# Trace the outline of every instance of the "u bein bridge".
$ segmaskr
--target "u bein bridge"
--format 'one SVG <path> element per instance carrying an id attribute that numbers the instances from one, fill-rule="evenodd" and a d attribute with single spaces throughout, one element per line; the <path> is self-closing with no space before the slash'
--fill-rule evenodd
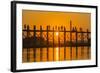
<path id="1" fill-rule="evenodd" d="M 85 58 L 82 58 L 86 55 L 84 54 L 88 54 L 86 56 L 87 58 L 85 59 L 90 59 L 90 53 L 91 49 L 90 51 L 91 41 L 91 36 L 90 38 L 91 33 L 88 29 L 85 31 L 84 32 L 82 28 L 79 29 L 79 32 L 76 27 L 72 27 L 72 22 L 70 22 L 70 30 L 66 30 L 66 27 L 63 26 L 59 27 L 56 26 L 54 29 L 54 26 L 51 30 L 50 27 L 51 26 L 47 26 L 46 30 L 43 29 L 41 25 L 40 28 L 40 30 L 37 30 L 35 25 L 34 24 L 32 31 L 29 26 L 30 25 L 24 25 L 23 32 L 23 62 L 42 62 L 43 60 L 43 54 L 46 53 L 45 55 L 46 57 L 45 56 L 45 61 L 49 61 L 49 55 L 52 56 L 53 59 L 50 61 L 55 61 L 54 59 L 54 55 L 57 53 L 55 52 L 54 51 L 57 46 L 59 49 L 60 50 L 61 48 L 62 47 L 64 48 L 63 53 L 63 61 L 66 60 L 67 60 L 67 55 L 68 51 L 66 49 L 68 46 L 70 51 L 69 50 L 70 55 L 69 53 L 70 60 L 72 60 L 73 50 L 74 48 L 75 50 L 75 54 L 74 52 L 75 58 L 76 61 L 78 58 L 78 53 L 79 53 L 78 49 L 79 51 L 78 47 L 82 47 L 81 48 L 80 54 L 81 56 L 80 60 Z M 58 41 L 55 41 L 55 33 L 58 33 L 57 39 L 56 40 Z M 51 54 L 53 55 L 48 54 L 50 53 L 49 49 L 51 48 L 53 49 Z M 49 39 L 50 32 L 52 34 L 51 36 L 52 38 L 53 39 Z M 87 47 L 87 51 L 84 53 L 85 48 L 83 47 Z M 36 49 L 40 48 L 40 51 L 37 52 L 36 50 L 38 50 Z M 61 38 L 60 33 L 63 33 L 63 35 Z M 43 50 L 45 47 L 46 49 L 46 50 L 44 53 Z M 39 33 L 39 36 L 37 36 L 37 33 Z M 59 59 L 58 61 L 60 61 L 60 57 L 59 55 Z M 69 38 L 66 37 L 68 34 Z M 44 37 L 44 33 L 46 33 L 45 35 Z M 74 33 L 74 37 L 73 39 L 73 35 Z M 60 39 L 64 38 L 63 39 L 63 40 Z M 59 54 L 60 54 L 60 52 L 59 50 Z M 39 58 L 38 60 L 36 59 Z M 37 56 L 38 55 L 40 56 Z"/>

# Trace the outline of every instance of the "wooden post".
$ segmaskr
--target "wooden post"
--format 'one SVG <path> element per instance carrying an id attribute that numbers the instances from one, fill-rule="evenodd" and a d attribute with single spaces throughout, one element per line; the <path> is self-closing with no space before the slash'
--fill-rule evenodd
<path id="1" fill-rule="evenodd" d="M 64 60 L 66 60 L 66 28 L 64 26 Z"/>
<path id="2" fill-rule="evenodd" d="M 76 59 L 78 59 L 78 48 L 77 44 L 78 42 L 77 38 L 78 38 L 77 32 L 77 28 L 75 26 L 76 36 Z"/>
<path id="3" fill-rule="evenodd" d="M 72 61 L 72 22 L 70 20 L 70 58 Z"/>
<path id="4" fill-rule="evenodd" d="M 49 29 L 47 25 L 47 62 L 48 60 L 49 55 L 48 52 L 49 52 L 48 47 L 49 42 L 48 37 L 48 31 Z"/>
<path id="5" fill-rule="evenodd" d="M 40 61 L 42 61 L 43 53 L 42 55 L 43 51 L 41 45 L 42 47 L 42 26 L 40 26 Z"/>
<path id="6" fill-rule="evenodd" d="M 27 57 L 26 54 L 24 54 L 26 51 L 23 44 L 22 52 L 23 56 L 22 54 L 22 62 L 23 62 L 27 61 Z M 26 34 L 25 36 L 26 31 L 22 31 L 22 37 L 23 43 L 24 43 L 24 41 L 26 37 Z M 26 28 L 26 24 L 24 24 L 23 30 L 26 30 L 27 26 Z M 24 55 L 25 55 L 25 56 L 24 57 Z"/>
<path id="7" fill-rule="evenodd" d="M 36 25 L 34 25 L 33 29 L 34 37 L 34 41 L 33 41 L 35 46 L 36 46 L 36 42 L 35 44 L 36 40 Z M 33 54 L 34 60 L 35 63 L 36 61 L 36 48 L 33 48 L 34 56 Z"/>
<path id="8" fill-rule="evenodd" d="M 54 60 L 54 26 L 53 28 L 53 62 Z"/>
<path id="9" fill-rule="evenodd" d="M 90 48 L 89 46 L 90 46 L 89 34 L 88 32 L 89 32 L 87 28 L 87 40 L 88 44 L 87 49 L 87 57 L 89 60 L 90 50 L 89 52 Z"/>
<path id="10" fill-rule="evenodd" d="M 30 60 L 29 55 L 30 57 L 30 51 L 28 47 L 27 49 L 27 62 L 31 61 Z M 29 25 L 27 25 L 27 39 L 28 39 L 27 43 L 29 46 Z"/>
<path id="11" fill-rule="evenodd" d="M 84 41 L 84 40 L 82 28 L 80 28 L 81 36 L 81 45 Z M 81 49 L 81 58 L 84 59 L 84 46 L 82 46 Z"/>

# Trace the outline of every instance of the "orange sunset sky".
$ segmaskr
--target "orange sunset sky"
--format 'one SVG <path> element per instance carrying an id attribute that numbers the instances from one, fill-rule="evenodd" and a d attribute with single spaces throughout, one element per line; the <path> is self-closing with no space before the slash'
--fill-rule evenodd
<path id="1" fill-rule="evenodd" d="M 46 26 L 49 25 L 50 25 L 50 27 L 58 25 L 56 26 L 64 26 L 68 29 L 66 30 L 69 30 L 70 24 L 70 19 L 72 22 L 72 26 L 75 26 L 79 29 L 81 26 L 85 32 L 87 28 L 88 29 L 89 29 L 90 32 L 91 28 L 91 14 L 90 13 L 86 13 L 72 12 L 62 12 L 58 11 L 60 12 L 54 11 L 45 11 L 31 10 L 23 10 L 22 13 L 22 24 L 24 25 L 25 24 L 30 25 L 31 28 L 33 28 L 33 25 L 36 25 L 37 29 L 39 29 L 39 26 L 42 25 L 44 30 L 45 28 L 46 30 Z"/>
<path id="2" fill-rule="evenodd" d="M 78 31 L 79 31 L 80 26 L 83 30 L 84 31 L 86 31 L 88 28 L 90 32 L 91 28 L 91 15 L 90 13 L 86 13 L 72 12 L 62 12 L 58 11 L 60 12 L 54 11 L 47 11 L 31 10 L 23 10 L 22 13 L 22 27 L 24 24 L 29 25 L 30 29 L 33 29 L 33 25 L 36 25 L 36 29 L 40 29 L 40 25 L 42 25 L 43 29 L 46 29 L 47 25 L 50 25 L 51 30 L 54 25 L 54 27 L 57 26 L 65 26 L 66 28 L 66 30 L 70 30 L 70 21 L 72 21 L 72 26 L 75 27 L 75 25 Z M 55 47 L 54 54 L 54 61 L 60 60 L 61 61 L 65 60 L 64 59 L 64 48 L 60 49 L 57 47 L 56 49 Z M 58 32 L 57 32 L 55 33 L 54 34 L 54 41 L 57 42 L 58 42 L 58 35 L 60 36 L 60 43 L 62 40 L 62 43 L 64 39 L 63 38 L 64 34 L 61 32 L 59 32 L 59 35 Z M 44 59 L 41 61 L 47 61 L 47 56 L 46 51 L 47 53 L 47 48 L 44 48 L 43 51 L 43 55 L 42 59 Z M 36 54 L 36 62 L 40 62 L 40 49 L 41 48 L 37 49 Z M 53 61 L 53 48 L 50 48 L 49 51 L 49 61 Z M 70 48 L 66 48 L 66 59 L 69 60 L 70 60 Z M 30 57 L 30 62 L 34 62 L 34 59 L 33 54 L 34 54 L 33 50 L 34 48 L 29 49 L 31 50 Z M 26 51 L 28 51 L 24 49 L 23 54 L 23 62 L 27 62 L 26 58 L 27 60 Z M 76 49 L 72 49 L 72 59 L 75 60 L 76 58 Z M 78 51 L 78 56 L 79 58 L 77 59 L 81 59 L 81 48 L 79 48 Z M 66 38 L 68 38 L 65 40 L 70 40 L 67 36 L 70 33 L 66 33 Z M 51 37 L 50 34 L 50 32 L 48 36 L 50 41 L 50 38 L 52 41 L 52 36 Z M 83 54 L 86 56 L 82 59 L 86 59 L 88 59 L 87 56 L 87 54 Z M 87 49 L 87 47 L 85 51 L 86 53 Z M 60 53 L 57 52 L 60 50 Z M 70 38 L 70 35 L 69 36 Z M 52 33 L 51 34 L 52 35 Z"/>

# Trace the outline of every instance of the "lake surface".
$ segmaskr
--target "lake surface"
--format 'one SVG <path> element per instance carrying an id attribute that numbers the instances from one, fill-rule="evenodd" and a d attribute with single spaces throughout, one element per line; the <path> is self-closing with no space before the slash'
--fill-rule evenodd
<path id="1" fill-rule="evenodd" d="M 22 61 L 23 63 L 27 62 L 25 63 L 30 62 L 45 62 L 49 61 L 47 62 L 52 61 L 62 61 L 77 60 L 84 60 L 91 59 L 91 48 L 87 47 L 78 47 L 76 50 L 76 47 L 72 47 L 72 51 L 70 47 L 65 47 L 67 48 L 62 47 L 58 48 L 60 47 L 56 47 L 54 48 L 47 48 L 49 49 L 45 48 L 30 48 L 26 49 L 28 48 L 23 48 L 22 53 Z"/>

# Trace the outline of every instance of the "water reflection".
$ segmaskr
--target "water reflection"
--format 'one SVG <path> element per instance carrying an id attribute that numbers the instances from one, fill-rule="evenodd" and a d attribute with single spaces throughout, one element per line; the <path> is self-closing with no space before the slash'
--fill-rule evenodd
<path id="1" fill-rule="evenodd" d="M 56 52 L 56 61 L 60 60 L 59 59 L 59 48 L 57 46 L 56 50 L 55 54 Z"/>
<path id="2" fill-rule="evenodd" d="M 59 47 L 61 48 L 57 47 L 53 48 L 52 47 L 50 48 L 46 49 L 48 48 L 24 48 L 22 54 L 22 59 L 23 63 L 28 62 L 45 62 L 49 61 L 47 62 L 52 61 L 61 61 L 76 60 L 86 60 L 91 58 L 91 49 L 87 47 L 78 47 L 76 50 L 76 47 L 72 47 L 72 50 L 70 47 L 66 47 L 64 50 L 64 47 Z"/>

